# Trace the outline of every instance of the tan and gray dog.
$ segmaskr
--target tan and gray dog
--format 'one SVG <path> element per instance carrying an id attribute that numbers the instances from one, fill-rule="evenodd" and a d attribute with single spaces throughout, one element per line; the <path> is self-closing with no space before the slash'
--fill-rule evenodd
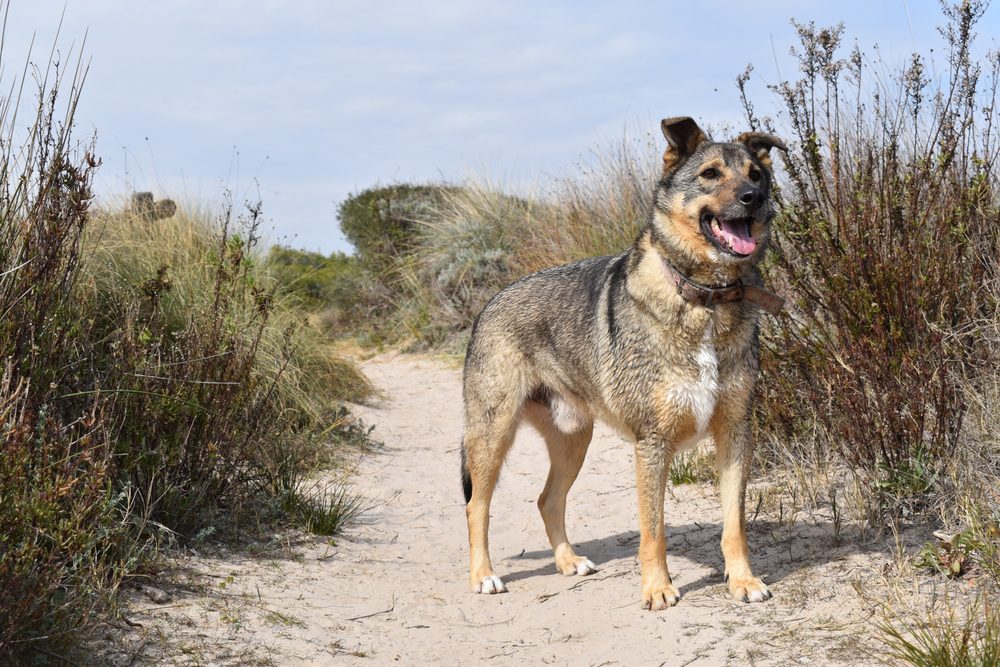
<path id="1" fill-rule="evenodd" d="M 661 124 L 668 143 L 651 217 L 632 247 L 619 256 L 594 258 L 532 274 L 506 287 L 486 305 L 473 327 L 464 369 L 465 430 L 462 452 L 462 474 L 470 539 L 471 585 L 477 593 L 498 593 L 507 590 L 492 566 L 488 550 L 489 507 L 494 489 L 519 422 L 527 419 L 544 437 L 552 464 L 538 504 L 560 573 L 567 575 L 594 573 L 594 563 L 575 552 L 565 532 L 565 500 L 586 455 L 595 418 L 606 422 L 634 440 L 639 509 L 643 607 L 657 611 L 676 604 L 680 596 L 667 571 L 664 526 L 664 497 L 671 457 L 710 435 L 714 438 L 724 525 L 721 543 L 729 589 L 734 598 L 756 603 L 772 597 L 766 585 L 751 572 L 745 528 L 745 490 L 752 449 L 748 431 L 747 413 L 757 372 L 758 324 L 761 308 L 776 313 L 782 300 L 762 288 L 757 266 L 767 245 L 774 208 L 770 196 L 772 173 L 770 148 L 786 149 L 777 137 L 754 132 L 741 134 L 734 143 L 712 143 L 690 117 L 665 119 Z"/>

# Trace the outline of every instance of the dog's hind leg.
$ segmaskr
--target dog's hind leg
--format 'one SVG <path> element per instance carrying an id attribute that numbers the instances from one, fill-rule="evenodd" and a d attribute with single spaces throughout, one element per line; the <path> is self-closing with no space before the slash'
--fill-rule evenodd
<path id="1" fill-rule="evenodd" d="M 596 565 L 587 558 L 576 554 L 566 534 L 565 519 L 567 495 L 581 468 L 591 440 L 593 431 L 593 420 L 587 415 L 555 398 L 551 408 L 530 400 L 525 406 L 525 416 L 542 435 L 547 445 L 550 461 L 550 468 L 545 486 L 537 502 L 553 550 L 557 568 L 564 575 L 586 575 L 597 571 Z"/>
<path id="2" fill-rule="evenodd" d="M 489 594 L 506 592 L 506 588 L 499 576 L 494 572 L 488 550 L 489 511 L 493 493 L 504 461 L 512 443 L 518 422 L 520 407 L 514 396 L 510 396 L 498 406 L 486 407 L 483 402 L 467 399 L 466 410 L 466 428 L 463 444 L 463 484 L 467 497 L 466 511 L 468 524 L 470 549 L 470 585 L 475 592 Z"/>

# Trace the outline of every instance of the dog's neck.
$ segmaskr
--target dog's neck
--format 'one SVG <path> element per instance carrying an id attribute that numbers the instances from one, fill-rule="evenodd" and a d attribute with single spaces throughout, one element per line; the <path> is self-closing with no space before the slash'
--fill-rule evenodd
<path id="1" fill-rule="evenodd" d="M 654 228 L 648 228 L 640 237 L 632 251 L 636 264 L 645 263 L 644 258 L 651 260 L 662 279 L 668 294 L 676 294 L 680 301 L 688 304 L 710 308 L 720 304 L 748 301 L 773 314 L 780 312 L 784 303 L 783 299 L 759 286 L 759 277 L 752 262 L 723 266 L 724 270 L 717 266 L 707 267 L 669 244 L 665 239 L 658 239 Z"/>
<path id="2" fill-rule="evenodd" d="M 659 232 L 656 226 L 650 225 L 642 235 L 647 237 L 649 247 L 686 280 L 710 288 L 722 288 L 742 280 L 746 281 L 750 276 L 755 275 L 755 262 L 722 262 L 696 257 Z M 639 246 L 643 245 L 640 240 Z"/>

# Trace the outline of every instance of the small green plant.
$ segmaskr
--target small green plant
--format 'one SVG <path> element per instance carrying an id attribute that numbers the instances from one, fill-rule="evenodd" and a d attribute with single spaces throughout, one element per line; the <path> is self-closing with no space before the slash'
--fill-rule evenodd
<path id="1" fill-rule="evenodd" d="M 294 616 L 278 611 L 268 610 L 264 612 L 264 621 L 273 625 L 278 626 L 302 628 L 306 628 L 306 624 L 300 619 Z"/>
<path id="2" fill-rule="evenodd" d="M 1000 517 L 986 518 L 974 507 L 967 517 L 971 519 L 972 525 L 969 529 L 976 544 L 977 558 L 977 563 L 982 570 L 991 577 L 994 584 L 1000 584 Z M 998 481 L 994 478 L 994 484 Z"/>
<path id="3" fill-rule="evenodd" d="M 928 494 L 932 489 L 939 475 L 935 467 L 937 463 L 924 448 L 918 447 L 911 458 L 901 461 L 893 465 L 884 460 L 878 461 L 876 474 L 871 483 L 876 495 L 885 506 L 914 508 L 925 502 Z"/>
<path id="4" fill-rule="evenodd" d="M 681 453 L 674 456 L 670 466 L 669 477 L 671 484 L 675 486 L 705 482 L 714 481 L 716 477 L 711 455 L 696 449 L 691 451 Z"/>
<path id="5" fill-rule="evenodd" d="M 968 571 L 976 556 L 986 546 L 976 536 L 972 530 L 968 529 L 946 538 L 941 538 L 938 542 L 925 544 L 915 556 L 914 561 L 917 566 L 951 578 L 956 578 Z"/>

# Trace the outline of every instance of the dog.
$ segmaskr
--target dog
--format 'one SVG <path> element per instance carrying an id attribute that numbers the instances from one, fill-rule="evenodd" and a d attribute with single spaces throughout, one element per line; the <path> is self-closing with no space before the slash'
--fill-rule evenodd
<path id="1" fill-rule="evenodd" d="M 635 442 L 640 537 L 641 593 L 644 608 L 657 611 L 675 605 L 680 597 L 667 569 L 664 518 L 664 495 L 672 456 L 692 447 L 708 434 L 714 439 L 723 519 L 721 546 L 729 590 L 735 599 L 757 603 L 771 598 L 767 585 L 752 574 L 745 528 L 745 493 L 752 450 L 747 415 L 758 370 L 758 328 L 762 309 L 778 313 L 783 300 L 764 289 L 757 266 L 767 248 L 773 216 L 771 148 L 787 149 L 777 136 L 746 131 L 730 143 L 713 143 L 690 117 L 665 118 L 660 125 L 668 143 L 650 217 L 632 247 L 619 256 L 591 258 L 528 275 L 503 289 L 488 302 L 473 324 L 464 367 L 464 429 L 461 468 L 470 542 L 470 580 L 473 591 L 489 594 L 507 591 L 488 554 L 489 508 L 500 470 L 522 419 L 540 431 L 549 451 L 550 469 L 538 505 L 559 571 L 565 575 L 586 575 L 597 571 L 593 562 L 574 551 L 565 530 L 566 498 L 587 453 L 595 418 L 608 423 Z"/>

